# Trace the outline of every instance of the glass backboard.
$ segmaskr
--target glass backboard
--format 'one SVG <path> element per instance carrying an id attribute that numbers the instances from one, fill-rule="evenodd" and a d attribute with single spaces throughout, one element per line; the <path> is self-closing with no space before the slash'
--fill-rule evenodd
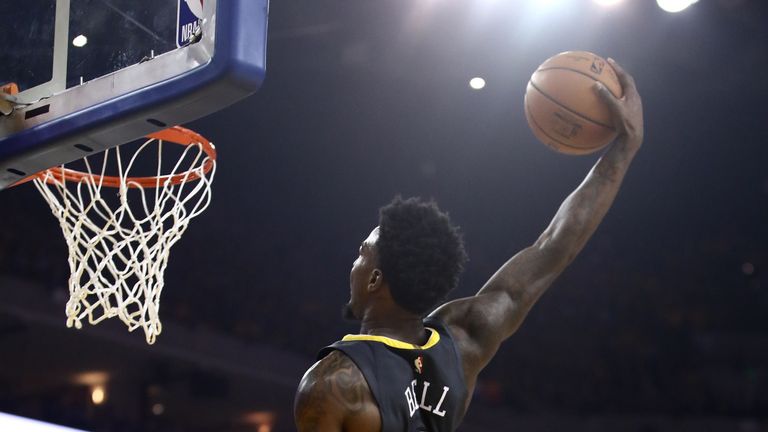
<path id="1" fill-rule="evenodd" d="M 0 190 L 40 170 L 84 157 L 89 153 L 119 145 L 166 127 L 190 121 L 218 110 L 256 91 L 264 79 L 268 0 L 25 0 L 21 2 L 2 1 L 0 8 L 6 27 L 0 34 L 0 85 L 16 83 L 18 94 L 2 96 L 15 106 L 11 115 L 0 115 Z"/>

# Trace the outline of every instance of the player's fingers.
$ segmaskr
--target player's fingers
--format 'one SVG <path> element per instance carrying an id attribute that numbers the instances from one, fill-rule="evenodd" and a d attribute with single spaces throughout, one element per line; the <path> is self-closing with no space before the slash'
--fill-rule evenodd
<path id="1" fill-rule="evenodd" d="M 613 94 L 607 87 L 600 82 L 595 82 L 594 88 L 598 95 L 608 106 L 612 114 L 614 125 L 619 126 L 622 122 L 624 116 L 622 102 L 617 98 Z"/>
<path id="2" fill-rule="evenodd" d="M 593 86 L 599 97 L 613 109 L 616 108 L 616 109 L 620 108 L 621 102 L 602 82 L 596 81 Z"/>
<path id="3" fill-rule="evenodd" d="M 621 84 L 625 94 L 632 93 L 636 92 L 636 86 L 634 78 L 620 65 L 616 61 L 609 57 L 608 61 L 611 65 L 616 73 L 620 83 Z"/>

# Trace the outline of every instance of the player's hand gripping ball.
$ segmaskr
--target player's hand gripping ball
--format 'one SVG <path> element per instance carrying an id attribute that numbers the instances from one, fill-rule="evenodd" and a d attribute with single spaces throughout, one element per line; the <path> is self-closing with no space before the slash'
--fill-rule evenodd
<path id="1" fill-rule="evenodd" d="M 555 55 L 542 63 L 532 75 L 528 83 L 524 102 L 527 121 L 535 136 L 542 142 L 558 152 L 574 155 L 581 155 L 594 152 L 608 145 L 617 135 L 609 106 L 599 96 L 594 86 L 598 80 L 619 99 L 623 96 L 622 87 L 612 66 L 600 56 L 584 51 L 570 51 Z"/>

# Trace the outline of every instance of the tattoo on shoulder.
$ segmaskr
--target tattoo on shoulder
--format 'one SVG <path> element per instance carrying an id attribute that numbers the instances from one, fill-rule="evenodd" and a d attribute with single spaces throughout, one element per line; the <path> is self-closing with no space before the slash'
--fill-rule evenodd
<path id="1" fill-rule="evenodd" d="M 370 391 L 362 374 L 354 363 L 341 352 L 334 351 L 314 366 L 304 378 L 296 400 L 296 412 L 301 414 L 297 419 L 301 425 L 311 430 L 313 425 L 319 424 L 321 419 L 334 413 L 329 413 L 329 406 L 338 408 L 339 412 L 335 413 L 341 417 L 353 416 L 363 411 L 370 397 Z"/>
<path id="2" fill-rule="evenodd" d="M 356 413 L 363 409 L 369 390 L 362 374 L 354 363 L 345 355 L 340 352 L 336 351 L 328 355 L 326 364 L 321 363 L 322 369 L 322 373 L 326 376 L 324 389 L 330 397 L 333 397 L 337 402 L 343 406 L 348 413 Z"/>

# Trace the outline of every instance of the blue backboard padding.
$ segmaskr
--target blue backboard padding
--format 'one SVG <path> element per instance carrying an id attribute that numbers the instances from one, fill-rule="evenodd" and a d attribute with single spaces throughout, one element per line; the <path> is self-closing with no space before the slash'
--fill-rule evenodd
<path id="1" fill-rule="evenodd" d="M 268 0 L 218 0 L 214 56 L 210 62 L 184 74 L 71 114 L 16 133 L 0 140 L 0 190 L 20 180 L 6 172 L 11 165 L 25 166 L 28 174 L 85 156 L 74 152 L 69 144 L 59 152 L 57 146 L 99 131 L 120 129 L 121 124 L 126 124 L 127 131 L 114 133 L 116 141 L 109 146 L 115 146 L 163 128 L 146 123 L 146 118 L 170 119 L 168 126 L 191 121 L 219 110 L 257 91 L 264 79 L 266 71 L 266 52 Z"/>

